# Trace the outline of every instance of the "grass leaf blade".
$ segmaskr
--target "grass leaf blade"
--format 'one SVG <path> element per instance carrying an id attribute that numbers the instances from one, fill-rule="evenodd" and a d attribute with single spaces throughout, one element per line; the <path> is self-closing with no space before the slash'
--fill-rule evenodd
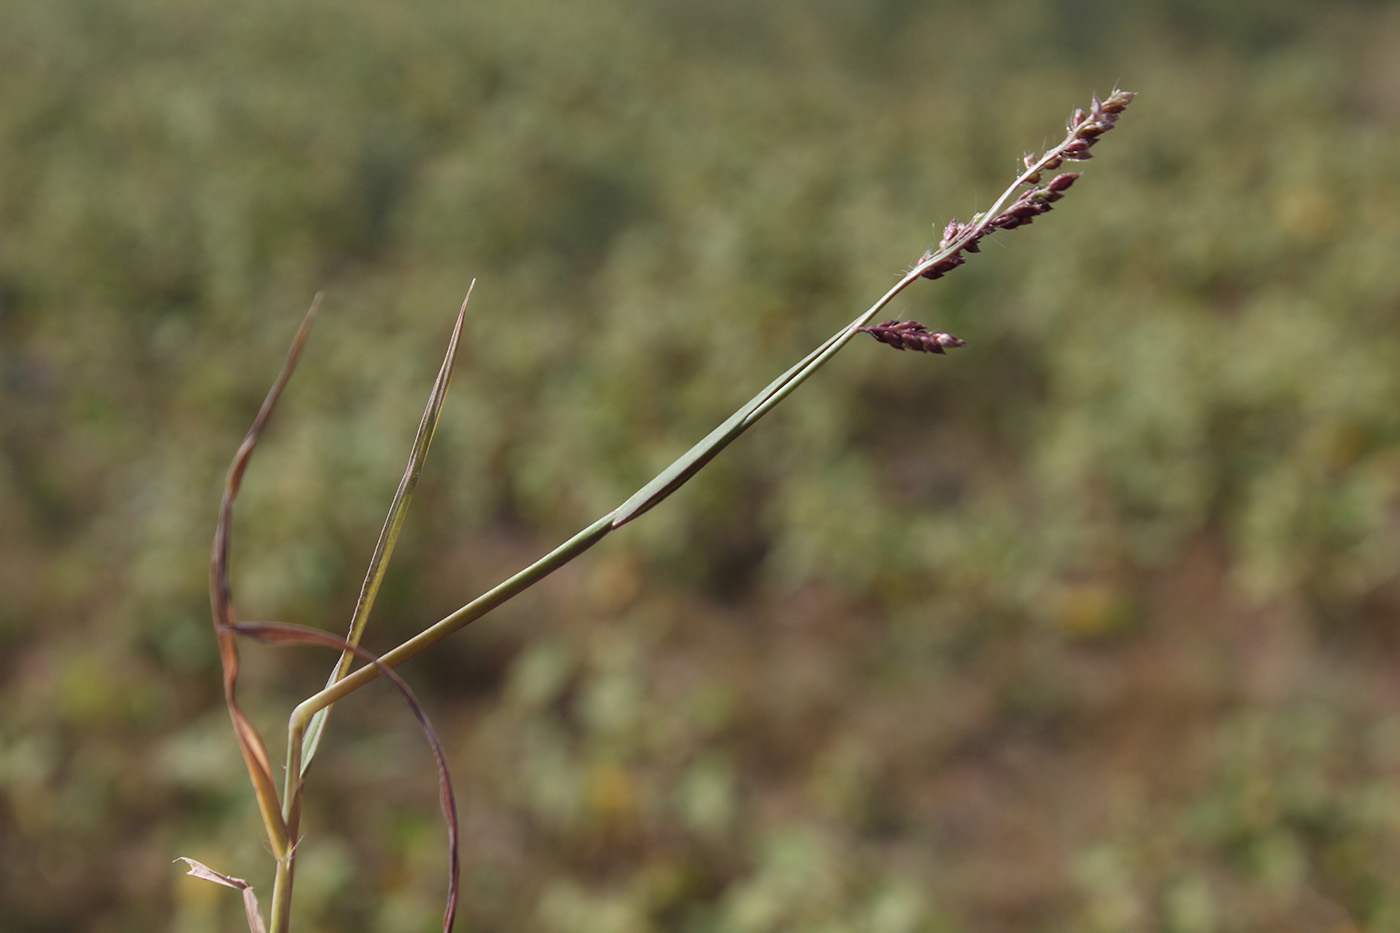
<path id="1" fill-rule="evenodd" d="M 279 803 L 266 748 L 250 719 L 237 702 L 236 689 L 240 660 L 232 628 L 235 623 L 228 566 L 232 532 L 233 507 L 246 467 L 281 394 L 294 370 L 318 311 L 322 296 L 318 292 L 293 340 L 282 368 L 231 463 L 219 509 L 210 562 L 210 598 L 223 675 L 224 697 L 253 787 L 271 847 L 280 860 L 286 855 L 291 843 Z"/>
<path id="2" fill-rule="evenodd" d="M 400 531 L 436 429 L 453 372 L 466 310 L 475 284 L 473 280 L 463 301 L 449 341 L 449 345 L 433 386 L 412 446 L 408 463 L 392 501 L 373 554 L 356 604 L 346 642 L 351 646 L 359 644 Z M 318 711 L 306 731 L 301 767 L 303 776 L 313 759 L 332 706 Z M 328 688 L 347 673 L 354 655 L 348 648 L 341 655 L 327 682 Z"/>

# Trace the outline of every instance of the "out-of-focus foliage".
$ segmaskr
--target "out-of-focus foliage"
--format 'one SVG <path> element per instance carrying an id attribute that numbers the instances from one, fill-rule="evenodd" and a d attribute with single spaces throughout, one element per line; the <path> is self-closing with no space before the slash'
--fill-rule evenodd
<path id="1" fill-rule="evenodd" d="M 678 495 L 527 596 L 407 668 L 452 749 L 466 825 L 464 929 L 525 931 L 1302 931 L 1394 928 L 1400 918 L 1400 342 L 1400 14 L 1386 3 L 1030 2 L 526 0 L 476 2 L 49 0 L 0 10 L 0 664 L 0 896 L 7 930 L 236 929 L 237 897 L 178 875 L 180 854 L 269 887 L 270 867 L 219 693 L 203 580 L 221 476 L 314 290 L 328 292 L 317 332 L 247 480 L 235 526 L 234 591 L 243 617 L 344 626 L 461 294 L 479 277 L 453 393 L 367 643 L 381 650 L 467 600 L 608 509 L 886 288 L 951 216 L 982 208 L 1074 107 L 1117 83 L 1142 93 L 1056 213 L 988 245 L 964 270 L 906 293 L 897 312 L 970 341 L 946 360 L 894 353 L 862 339 Z M 297 891 L 298 930 L 427 929 L 440 911 L 444 870 L 431 760 L 390 691 L 344 703 L 311 779 Z M 248 649 L 242 694 L 276 748 L 289 705 L 324 679 L 331 657 Z"/>

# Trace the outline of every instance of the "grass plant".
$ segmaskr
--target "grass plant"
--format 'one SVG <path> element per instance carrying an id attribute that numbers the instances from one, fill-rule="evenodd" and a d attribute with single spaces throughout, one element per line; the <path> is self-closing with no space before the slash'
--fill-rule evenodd
<path id="1" fill-rule="evenodd" d="M 766 386 L 714 430 L 620 504 L 543 557 L 377 658 L 359 645 L 440 418 L 471 293 L 462 304 L 405 469 L 368 567 L 346 638 L 285 623 L 239 621 L 234 613 L 229 569 L 233 507 L 249 460 L 299 359 L 320 304 L 319 295 L 305 317 L 279 374 L 230 466 L 219 513 L 210 566 L 210 597 L 223 671 L 224 698 L 258 805 L 270 849 L 277 862 L 269 929 L 281 933 L 291 929 L 291 904 L 306 778 L 335 703 L 382 676 L 392 681 L 416 715 L 437 759 L 449 842 L 449 892 L 442 926 L 449 931 L 455 922 L 459 885 L 458 819 L 445 753 L 426 716 L 395 668 L 504 604 L 670 496 L 862 332 L 895 349 L 941 354 L 966 343 L 913 321 L 888 320 L 874 326 L 869 323 L 904 290 L 921 279 L 937 280 L 966 262 L 988 235 L 1028 225 L 1062 199 L 1080 176 L 1074 172 L 1055 173 L 1067 162 L 1086 161 L 1099 138 L 1112 128 L 1135 94 L 1118 90 L 1071 115 L 1064 140 L 1040 154 L 1025 155 L 1019 175 L 988 208 L 964 223 L 954 219 L 946 225 L 941 238 L 876 302 Z M 283 786 L 280 795 L 266 746 L 238 701 L 239 637 L 276 645 L 305 644 L 333 648 L 341 653 L 324 688 L 297 705 L 290 716 Z M 192 875 L 243 890 L 250 930 L 266 928 L 248 883 L 187 859 Z M 365 662 L 352 670 L 355 657 Z"/>

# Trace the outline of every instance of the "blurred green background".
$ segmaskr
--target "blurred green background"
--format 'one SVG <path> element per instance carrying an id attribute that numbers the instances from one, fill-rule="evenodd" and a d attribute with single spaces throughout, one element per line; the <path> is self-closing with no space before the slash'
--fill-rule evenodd
<path id="1" fill-rule="evenodd" d="M 271 864 L 222 703 L 204 579 L 222 476 L 314 291 L 327 292 L 318 327 L 245 485 L 235 524 L 234 588 L 240 616 L 344 628 L 462 294 L 477 276 L 458 377 L 366 644 L 381 652 L 532 560 L 620 501 L 757 390 L 881 294 L 950 219 L 989 205 L 1026 153 L 1058 141 L 1068 112 L 1118 84 L 1142 93 L 1059 210 L 1027 230 L 1000 235 L 956 275 L 908 290 L 894 311 L 970 341 L 947 359 L 895 353 L 862 338 L 678 495 L 536 589 L 404 669 L 449 745 L 464 817 L 464 930 L 738 933 L 777 931 L 1320 931 L 1400 930 L 1400 185 L 1400 9 L 1391 3 L 819 0 L 485 0 L 476 3 L 352 0 L 54 0 L 5 4 L 0 19 L 0 786 L 0 895 L 6 931 L 239 930 L 237 896 L 180 875 L 179 854 L 250 879 L 268 899 Z M 342 704 L 310 784 L 296 900 L 298 931 L 432 929 L 446 888 L 432 759 L 397 697 L 380 686 Z M 247 648 L 241 693 L 279 759 L 286 712 L 326 677 L 329 655 Z"/>

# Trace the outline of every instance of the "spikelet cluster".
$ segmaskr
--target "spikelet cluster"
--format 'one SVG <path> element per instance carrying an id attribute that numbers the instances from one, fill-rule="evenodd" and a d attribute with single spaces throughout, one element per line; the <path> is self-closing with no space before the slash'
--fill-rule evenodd
<path id="1" fill-rule="evenodd" d="M 1060 144 L 1040 155 L 1028 154 L 1023 159 L 1025 170 L 1013 187 L 1034 186 L 1022 192 L 1010 206 L 992 216 L 978 215 L 965 225 L 955 218 L 945 227 L 938 246 L 925 252 L 919 259 L 918 266 L 927 266 L 919 273 L 924 278 L 937 279 L 966 262 L 964 253 L 978 253 L 980 240 L 993 230 L 1011 230 L 1030 223 L 1038 216 L 1049 211 L 1081 175 L 1076 172 L 1061 173 L 1042 183 L 1043 173 L 1056 171 L 1067 161 L 1082 161 L 1091 158 L 1090 150 L 1101 136 L 1113 127 L 1119 116 L 1135 96 L 1134 92 L 1116 90 L 1104 100 L 1095 97 L 1089 110 L 1076 109 L 1068 121 L 1068 135 Z"/>
<path id="2" fill-rule="evenodd" d="M 901 350 L 945 354 L 947 349 L 966 346 L 966 341 L 946 333 L 931 332 L 922 324 L 912 321 L 901 322 L 896 320 L 889 320 L 878 325 L 859 327 L 857 331 L 869 334 L 878 341 Z"/>

